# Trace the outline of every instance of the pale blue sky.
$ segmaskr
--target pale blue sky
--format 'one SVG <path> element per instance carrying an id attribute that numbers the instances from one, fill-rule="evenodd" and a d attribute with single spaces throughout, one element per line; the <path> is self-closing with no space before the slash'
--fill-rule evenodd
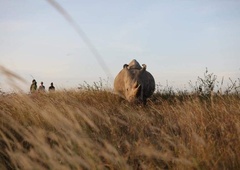
<path id="1" fill-rule="evenodd" d="M 167 80 L 169 84 L 175 87 L 181 87 L 188 84 L 189 79 L 195 81 L 198 76 L 203 76 L 206 67 L 221 79 L 222 75 L 234 79 L 240 78 L 240 1 L 228 0 L 205 1 L 201 0 L 168 1 L 164 0 L 127 0 L 115 1 L 105 0 L 101 1 L 97 0 L 56 0 L 72 17 L 85 33 L 99 52 L 114 78 L 125 63 L 129 63 L 133 59 L 137 59 L 141 64 L 145 62 L 148 71 L 152 73 L 156 82 L 165 85 Z M 106 80 L 107 76 L 91 51 L 74 29 L 57 10 L 46 1 L 42 0 L 0 0 L 0 64 L 21 75 L 29 84 L 22 85 L 24 90 L 28 90 L 32 79 L 31 74 L 39 83 L 43 81 L 47 88 L 52 81 L 58 88 L 69 87 L 76 87 L 84 82 L 99 81 L 99 77 Z M 5 79 L 0 78 L 0 85 L 4 86 Z"/>

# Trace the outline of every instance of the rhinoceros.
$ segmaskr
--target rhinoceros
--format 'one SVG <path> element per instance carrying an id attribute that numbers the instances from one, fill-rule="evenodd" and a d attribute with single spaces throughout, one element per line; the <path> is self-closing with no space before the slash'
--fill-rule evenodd
<path id="1" fill-rule="evenodd" d="M 146 70 L 146 65 L 144 64 L 143 63 L 142 68 L 139 63 L 134 59 L 129 64 L 125 64 L 123 65 L 123 69 L 119 72 L 114 81 L 114 89 L 115 93 L 130 102 L 134 102 L 139 101 L 143 103 L 144 104 L 146 104 L 147 98 L 149 98 L 153 93 L 155 89 L 155 81 L 153 76 L 147 71 Z"/>

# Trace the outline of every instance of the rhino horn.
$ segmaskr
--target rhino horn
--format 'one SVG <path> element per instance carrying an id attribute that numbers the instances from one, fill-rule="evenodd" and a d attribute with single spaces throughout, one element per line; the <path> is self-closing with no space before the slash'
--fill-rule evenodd
<path id="1" fill-rule="evenodd" d="M 133 88 L 137 88 L 138 87 L 138 83 L 136 81 L 133 85 Z"/>
<path id="2" fill-rule="evenodd" d="M 134 90 L 134 92 L 135 96 L 139 91 L 140 86 L 141 88 L 141 84 L 138 84 L 136 81 L 133 86 Z"/>

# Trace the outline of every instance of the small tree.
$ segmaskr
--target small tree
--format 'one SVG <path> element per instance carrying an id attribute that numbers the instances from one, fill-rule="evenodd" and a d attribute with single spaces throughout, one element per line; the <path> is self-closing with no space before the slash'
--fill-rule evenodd
<path id="1" fill-rule="evenodd" d="M 227 94 L 234 93 L 238 95 L 240 92 L 240 78 L 238 78 L 238 80 L 233 81 L 230 77 L 229 79 L 231 84 L 229 84 L 227 85 L 227 89 L 225 90 L 225 94 Z"/>
<path id="2" fill-rule="evenodd" d="M 216 83 L 217 77 L 217 76 L 212 73 L 209 73 L 207 67 L 206 70 L 204 74 L 204 77 L 203 78 L 199 77 L 198 77 L 197 81 L 198 87 L 198 92 L 205 95 L 208 95 L 212 93 L 214 89 Z"/>

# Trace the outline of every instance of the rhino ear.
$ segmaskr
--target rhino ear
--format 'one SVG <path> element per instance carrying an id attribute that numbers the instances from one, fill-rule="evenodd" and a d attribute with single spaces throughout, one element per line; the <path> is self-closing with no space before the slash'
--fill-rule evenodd
<path id="1" fill-rule="evenodd" d="M 146 64 L 142 64 L 142 68 L 141 71 L 146 71 L 146 66 L 147 68 Z"/>
<path id="2" fill-rule="evenodd" d="M 128 64 L 124 64 L 123 67 L 123 68 L 127 68 L 128 66 Z"/>

